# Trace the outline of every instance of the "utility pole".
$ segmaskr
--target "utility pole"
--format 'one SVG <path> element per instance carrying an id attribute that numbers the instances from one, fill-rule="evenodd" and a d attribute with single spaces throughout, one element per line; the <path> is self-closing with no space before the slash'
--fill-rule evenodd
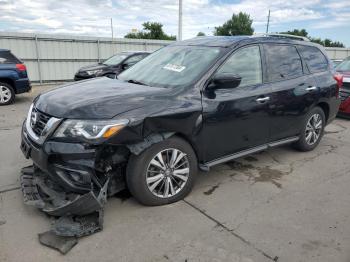
<path id="1" fill-rule="evenodd" d="M 270 11 L 269 9 L 268 16 L 268 17 L 266 29 L 266 33 L 268 34 L 269 30 L 270 16 Z"/>
<path id="2" fill-rule="evenodd" d="M 181 41 L 182 39 L 182 0 L 179 0 L 179 14 L 178 29 L 178 39 L 176 40 Z"/>
<path id="3" fill-rule="evenodd" d="M 114 38 L 113 33 L 113 20 L 111 17 L 110 21 L 111 25 L 111 30 L 112 42 L 113 40 L 113 36 Z"/>

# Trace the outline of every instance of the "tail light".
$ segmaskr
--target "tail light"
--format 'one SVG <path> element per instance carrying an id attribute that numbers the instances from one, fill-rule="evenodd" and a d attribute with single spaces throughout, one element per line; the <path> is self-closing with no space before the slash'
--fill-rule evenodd
<path id="1" fill-rule="evenodd" d="M 343 75 L 342 75 L 338 73 L 334 75 L 334 79 L 336 80 L 337 84 L 337 89 L 336 94 L 339 99 L 339 90 L 343 85 Z"/>
<path id="2" fill-rule="evenodd" d="M 16 68 L 20 71 L 26 71 L 26 66 L 23 64 L 16 64 Z"/>

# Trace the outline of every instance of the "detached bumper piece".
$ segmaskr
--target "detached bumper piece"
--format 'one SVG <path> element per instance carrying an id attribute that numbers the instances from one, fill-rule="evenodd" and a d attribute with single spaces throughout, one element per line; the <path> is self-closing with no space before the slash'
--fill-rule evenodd
<path id="1" fill-rule="evenodd" d="M 70 249 L 74 247 L 77 242 L 78 237 L 86 236 L 102 230 L 103 228 L 103 207 L 106 202 L 109 179 L 98 193 L 91 191 L 85 194 L 68 193 L 55 185 L 44 172 L 31 166 L 22 169 L 21 182 L 21 186 L 25 204 L 37 207 L 49 215 L 55 217 L 50 231 L 39 234 L 39 240 L 43 245 L 51 247 L 58 250 L 63 254 L 67 253 Z"/>

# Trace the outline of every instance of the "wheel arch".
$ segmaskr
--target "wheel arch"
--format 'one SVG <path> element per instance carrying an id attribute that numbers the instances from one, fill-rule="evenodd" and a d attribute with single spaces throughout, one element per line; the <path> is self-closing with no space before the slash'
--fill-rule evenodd
<path id="1" fill-rule="evenodd" d="M 189 144 L 192 148 L 196 156 L 197 160 L 198 163 L 200 160 L 199 156 L 200 158 L 199 150 L 191 140 L 184 134 L 177 132 L 172 135 L 172 136 L 176 136 L 182 139 Z"/>
<path id="2" fill-rule="evenodd" d="M 325 115 L 325 119 L 326 117 L 325 121 L 327 122 L 329 117 L 330 108 L 328 104 L 329 103 L 323 102 L 321 102 L 316 105 L 316 106 L 320 107 L 323 111 Z"/>
<path id="3" fill-rule="evenodd" d="M 0 77 L 0 82 L 8 84 L 16 91 L 15 85 L 13 80 L 9 78 L 6 78 Z"/>

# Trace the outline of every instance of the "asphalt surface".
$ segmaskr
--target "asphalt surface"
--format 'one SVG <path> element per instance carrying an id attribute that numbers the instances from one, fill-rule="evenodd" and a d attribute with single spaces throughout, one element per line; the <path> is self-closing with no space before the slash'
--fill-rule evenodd
<path id="1" fill-rule="evenodd" d="M 239 261 L 243 262 L 256 261 L 333 261 L 350 262 L 350 160 L 350 122 L 339 118 L 326 128 L 326 133 L 318 148 L 312 152 L 300 153 L 287 146 L 270 150 L 215 167 L 209 172 L 200 174 L 193 192 L 183 201 L 168 206 L 154 207 L 144 207 L 127 195 L 109 199 L 105 209 L 104 231 L 81 239 L 78 244 L 65 257 L 56 251 L 40 245 L 37 234 L 49 230 L 50 220 L 45 215 L 34 208 L 24 205 L 19 187 L 19 177 L 21 168 L 32 163 L 25 159 L 19 149 L 21 124 L 32 100 L 36 94 L 53 86 L 34 87 L 33 93 L 18 96 L 16 104 L 0 108 L 0 261 L 76 261 Z"/>

